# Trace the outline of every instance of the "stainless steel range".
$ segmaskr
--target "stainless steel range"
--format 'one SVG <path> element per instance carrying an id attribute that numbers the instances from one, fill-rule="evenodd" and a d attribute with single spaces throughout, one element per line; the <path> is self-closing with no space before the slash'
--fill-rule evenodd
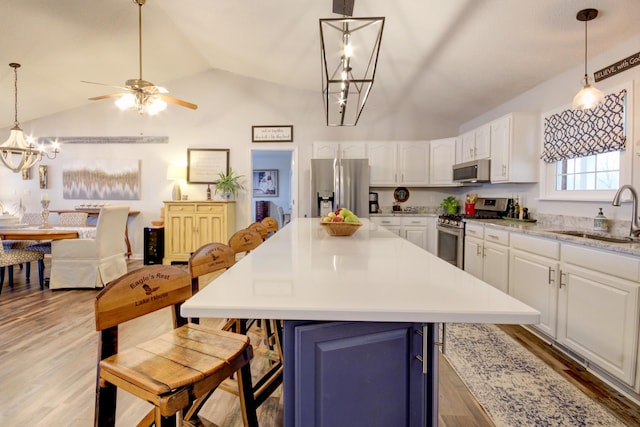
<path id="1" fill-rule="evenodd" d="M 505 217 L 508 212 L 511 199 L 505 198 L 478 198 L 476 202 L 476 215 L 452 214 L 438 216 L 436 230 L 437 228 L 437 256 L 462 269 L 464 265 L 464 234 L 465 224 L 464 220 L 468 218 L 479 219 L 496 219 Z"/>

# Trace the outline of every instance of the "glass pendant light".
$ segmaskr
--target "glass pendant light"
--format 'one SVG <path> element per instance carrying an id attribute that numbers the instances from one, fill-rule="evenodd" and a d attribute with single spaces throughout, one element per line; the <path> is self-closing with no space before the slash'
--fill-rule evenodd
<path id="1" fill-rule="evenodd" d="M 572 107 L 575 110 L 586 110 L 594 108 L 602 103 L 604 99 L 604 93 L 591 84 L 587 71 L 587 22 L 594 19 L 598 16 L 598 9 L 585 9 L 578 12 L 576 18 L 577 20 L 585 23 L 585 72 L 583 80 L 583 87 L 576 95 L 573 100 Z"/>

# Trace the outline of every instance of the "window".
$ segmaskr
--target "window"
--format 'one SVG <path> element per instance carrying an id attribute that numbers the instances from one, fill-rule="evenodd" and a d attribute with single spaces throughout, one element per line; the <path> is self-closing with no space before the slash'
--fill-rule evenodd
<path id="1" fill-rule="evenodd" d="M 630 182 L 631 172 L 632 147 L 626 147 L 626 141 L 634 141 L 626 124 L 627 117 L 632 117 L 630 110 L 632 104 L 630 96 L 631 85 L 627 84 L 623 87 L 613 91 L 605 97 L 605 104 L 594 111 L 582 112 L 565 110 L 544 115 L 544 134 L 542 158 L 544 162 L 541 186 L 541 198 L 548 199 L 575 200 L 587 201 L 611 200 L 620 185 Z"/>
<path id="2" fill-rule="evenodd" d="M 615 190 L 619 187 L 620 167 L 620 151 L 611 152 L 572 159 L 566 159 L 555 162 L 556 170 L 555 183 L 557 191 L 604 190 Z"/>

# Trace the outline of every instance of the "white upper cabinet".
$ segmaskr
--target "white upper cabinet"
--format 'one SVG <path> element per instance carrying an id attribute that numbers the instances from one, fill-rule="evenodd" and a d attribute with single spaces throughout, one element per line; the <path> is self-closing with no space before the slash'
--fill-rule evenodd
<path id="1" fill-rule="evenodd" d="M 490 142 L 491 130 L 489 125 L 485 125 L 461 135 L 461 146 L 460 155 L 458 158 L 458 162 L 465 162 L 480 159 L 490 158 L 491 152 L 491 146 Z"/>
<path id="2" fill-rule="evenodd" d="M 415 142 L 402 142 L 398 143 L 400 165 L 399 170 L 400 184 L 414 186 L 429 185 L 429 143 L 425 141 L 417 141 Z"/>
<path id="3" fill-rule="evenodd" d="M 347 159 L 364 158 L 368 158 L 367 151 L 367 143 L 362 141 L 346 142 L 320 141 L 313 142 L 313 159 L 327 159 L 342 158 Z"/>
<path id="4" fill-rule="evenodd" d="M 430 154 L 429 181 L 432 186 L 440 185 L 444 186 L 455 185 L 452 180 L 452 167 L 456 160 L 456 147 L 460 138 L 447 138 L 443 139 L 435 140 L 430 141 Z"/>
<path id="5" fill-rule="evenodd" d="M 492 183 L 509 182 L 537 182 L 540 157 L 538 151 L 539 143 L 539 119 L 536 114 L 522 113 L 513 113 L 490 122 L 491 136 L 491 170 L 490 179 Z"/>
<path id="6" fill-rule="evenodd" d="M 397 170 L 398 160 L 397 143 L 386 141 L 380 141 L 378 142 L 370 142 L 368 147 L 369 151 L 370 177 L 370 186 L 374 186 L 397 185 Z"/>
<path id="7" fill-rule="evenodd" d="M 398 185 L 417 186 L 425 186 L 429 184 L 429 141 L 412 141 L 402 142 L 381 141 L 368 143 L 368 149 L 371 177 L 370 186 L 394 186 Z"/>

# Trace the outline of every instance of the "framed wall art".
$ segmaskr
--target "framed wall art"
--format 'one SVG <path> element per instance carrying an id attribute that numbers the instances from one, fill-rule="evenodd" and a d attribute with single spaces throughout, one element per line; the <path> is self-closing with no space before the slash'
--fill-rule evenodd
<path id="1" fill-rule="evenodd" d="M 252 142 L 293 142 L 293 125 L 280 125 L 278 126 L 252 126 Z"/>
<path id="2" fill-rule="evenodd" d="M 253 197 L 278 197 L 278 170 L 253 170 Z"/>
<path id="3" fill-rule="evenodd" d="M 218 179 L 219 172 L 223 172 L 226 175 L 229 169 L 229 149 L 194 149 L 187 149 L 187 182 L 205 184 L 215 183 Z"/>
<path id="4" fill-rule="evenodd" d="M 102 200 L 140 200 L 141 181 L 140 160 L 128 159 L 92 159 L 86 160 L 65 162 L 62 173 L 63 189 L 63 199 Z"/>

